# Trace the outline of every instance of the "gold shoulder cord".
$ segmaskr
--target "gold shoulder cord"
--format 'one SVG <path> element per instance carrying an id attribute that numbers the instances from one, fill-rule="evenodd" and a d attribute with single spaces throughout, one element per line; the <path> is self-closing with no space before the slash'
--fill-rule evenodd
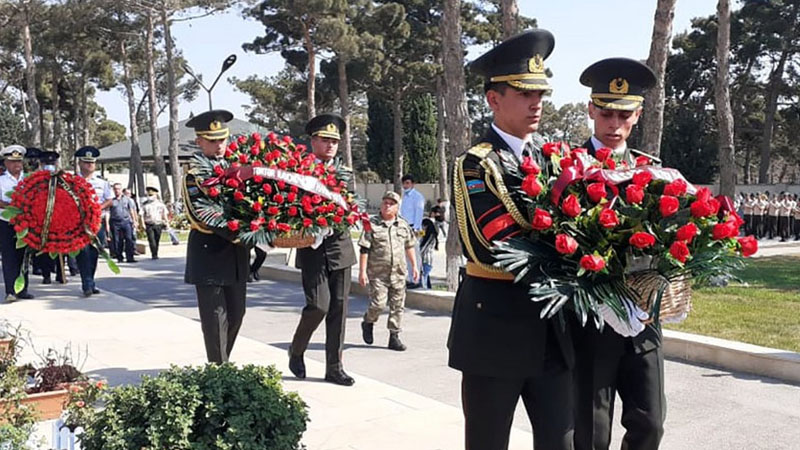
<path id="1" fill-rule="evenodd" d="M 519 226 L 526 230 L 531 230 L 532 226 L 524 217 L 520 212 L 511 198 L 505 185 L 500 172 L 496 164 L 489 158 L 482 160 L 481 164 L 487 172 L 491 174 L 493 182 L 490 186 L 493 192 L 503 204 L 511 216 Z"/>
<path id="2" fill-rule="evenodd" d="M 460 234 L 463 242 L 468 254 L 474 263 L 486 271 L 494 273 L 504 273 L 506 272 L 493 266 L 482 262 L 478 258 L 472 246 L 467 223 L 469 221 L 474 234 L 479 241 L 488 248 L 491 248 L 478 229 L 472 210 L 467 204 L 468 200 L 465 196 L 466 186 L 463 175 L 463 163 L 465 156 L 461 156 L 456 161 L 454 169 L 453 182 L 457 220 Z"/>
<path id="3" fill-rule="evenodd" d="M 182 189 L 182 195 L 187 212 L 186 216 L 190 223 L 192 228 L 200 232 L 207 234 L 213 234 L 213 231 L 210 230 L 198 220 L 195 217 L 195 212 L 192 204 L 191 199 L 188 193 L 187 180 L 189 173 L 183 178 Z"/>

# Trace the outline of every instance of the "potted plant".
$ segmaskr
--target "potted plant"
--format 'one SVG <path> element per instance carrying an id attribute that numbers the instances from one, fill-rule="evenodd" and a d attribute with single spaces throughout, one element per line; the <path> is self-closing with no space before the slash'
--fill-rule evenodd
<path id="1" fill-rule="evenodd" d="M 140 385 L 116 387 L 109 389 L 91 383 L 83 386 L 71 398 L 65 423 L 71 428 L 82 427 L 84 431 L 78 436 L 83 450 L 123 450 L 131 448 L 163 448 L 178 449 L 235 448 L 243 450 L 293 450 L 301 448 L 300 439 L 308 421 L 307 407 L 296 393 L 287 393 L 282 390 L 280 373 L 274 368 L 249 365 L 239 368 L 231 363 L 221 365 L 211 364 L 200 367 L 173 367 L 154 377 L 143 377 Z M 101 410 L 92 409 L 93 403 L 98 400 L 104 405 Z"/>
<path id="2" fill-rule="evenodd" d="M 36 419 L 36 412 L 30 407 L 22 403 L 27 396 L 25 389 L 25 378 L 20 375 L 18 366 L 10 365 L 0 372 L 0 406 L 0 442 L 5 450 L 23 450 L 28 448 L 27 444 L 34 430 Z"/>

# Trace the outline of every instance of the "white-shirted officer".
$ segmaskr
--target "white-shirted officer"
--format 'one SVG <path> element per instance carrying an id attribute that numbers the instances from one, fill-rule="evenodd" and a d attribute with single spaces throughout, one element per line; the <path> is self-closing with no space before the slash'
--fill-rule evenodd
<path id="1" fill-rule="evenodd" d="M 96 159 L 101 152 L 94 146 L 85 146 L 77 150 L 75 155 L 79 164 L 79 175 L 86 179 L 94 189 L 101 209 L 106 210 L 111 204 L 113 197 L 110 185 L 107 181 L 95 174 Z M 100 292 L 96 287 L 94 279 L 98 258 L 98 249 L 91 244 L 87 244 L 76 257 L 81 278 L 83 296 L 87 297 Z M 98 241 L 103 244 L 106 240 L 106 231 L 104 221 L 97 234 Z"/>
<path id="2" fill-rule="evenodd" d="M 0 217 L 0 251 L 2 258 L 3 277 L 5 289 L 5 300 L 9 302 L 19 299 L 32 299 L 33 295 L 28 292 L 28 277 L 26 272 L 24 288 L 18 293 L 14 293 L 14 283 L 19 274 L 23 263 L 25 248 L 16 249 L 16 233 L 7 219 Z M 11 145 L 4 148 L 0 153 L 7 171 L 0 176 L 0 214 L 11 202 L 10 194 L 24 177 L 23 168 L 23 160 L 26 153 L 25 147 L 18 145 Z"/>

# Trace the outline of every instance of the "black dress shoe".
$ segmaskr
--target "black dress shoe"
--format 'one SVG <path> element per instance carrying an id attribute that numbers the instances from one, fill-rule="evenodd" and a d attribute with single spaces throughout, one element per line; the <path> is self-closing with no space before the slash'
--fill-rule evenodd
<path id="1" fill-rule="evenodd" d="M 260 276 L 258 272 L 259 271 L 253 271 L 252 274 L 254 280 L 259 281 L 260 281 Z"/>
<path id="2" fill-rule="evenodd" d="M 86 297 L 90 297 L 92 294 L 93 293 L 92 290 L 84 290 L 83 292 L 83 296 Z"/>
<path id="3" fill-rule="evenodd" d="M 49 278 L 45 278 L 42 280 L 42 284 L 51 284 L 52 282 L 51 278 L 47 277 Z"/>
<path id="4" fill-rule="evenodd" d="M 135 259 L 129 259 L 125 261 L 128 263 L 136 263 L 139 261 Z"/>
<path id="5" fill-rule="evenodd" d="M 362 321 L 361 325 L 362 331 L 362 338 L 365 343 L 371 345 L 374 341 L 373 330 L 374 324 Z"/>
<path id="6" fill-rule="evenodd" d="M 303 358 L 303 356 L 296 356 L 290 354 L 289 365 L 289 369 L 297 378 L 302 379 L 306 379 L 306 370 Z"/>
<path id="7" fill-rule="evenodd" d="M 100 290 L 98 288 L 94 287 L 94 289 L 93 287 L 91 291 L 92 293 L 93 294 L 99 294 L 100 292 Z"/>
<path id="8" fill-rule="evenodd" d="M 24 300 L 31 299 L 35 298 L 33 297 L 35 296 L 27 292 L 22 292 L 16 295 L 17 299 L 22 299 Z"/>
<path id="9" fill-rule="evenodd" d="M 339 369 L 334 371 L 326 373 L 325 377 L 325 381 L 344 386 L 351 386 L 354 384 L 355 380 L 344 372 L 342 369 Z"/>

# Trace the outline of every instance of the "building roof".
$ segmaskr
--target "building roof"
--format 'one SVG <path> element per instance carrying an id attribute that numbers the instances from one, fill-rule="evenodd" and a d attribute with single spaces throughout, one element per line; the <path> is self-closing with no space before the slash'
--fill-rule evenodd
<path id="1" fill-rule="evenodd" d="M 130 139 L 125 140 L 100 149 L 100 155 L 97 159 L 97 163 L 109 163 L 130 162 L 131 144 Z M 185 126 L 187 119 L 179 122 L 179 133 L 178 137 L 179 143 L 178 154 L 179 160 L 188 160 L 199 148 L 195 143 L 195 131 Z M 264 134 L 268 132 L 260 126 L 235 118 L 227 124 L 230 129 L 232 136 L 257 132 Z M 138 136 L 141 155 L 143 161 L 153 161 L 150 131 Z M 169 143 L 169 136 L 168 125 L 158 129 L 159 144 L 163 158 L 167 161 L 169 157 L 168 147 Z"/>

